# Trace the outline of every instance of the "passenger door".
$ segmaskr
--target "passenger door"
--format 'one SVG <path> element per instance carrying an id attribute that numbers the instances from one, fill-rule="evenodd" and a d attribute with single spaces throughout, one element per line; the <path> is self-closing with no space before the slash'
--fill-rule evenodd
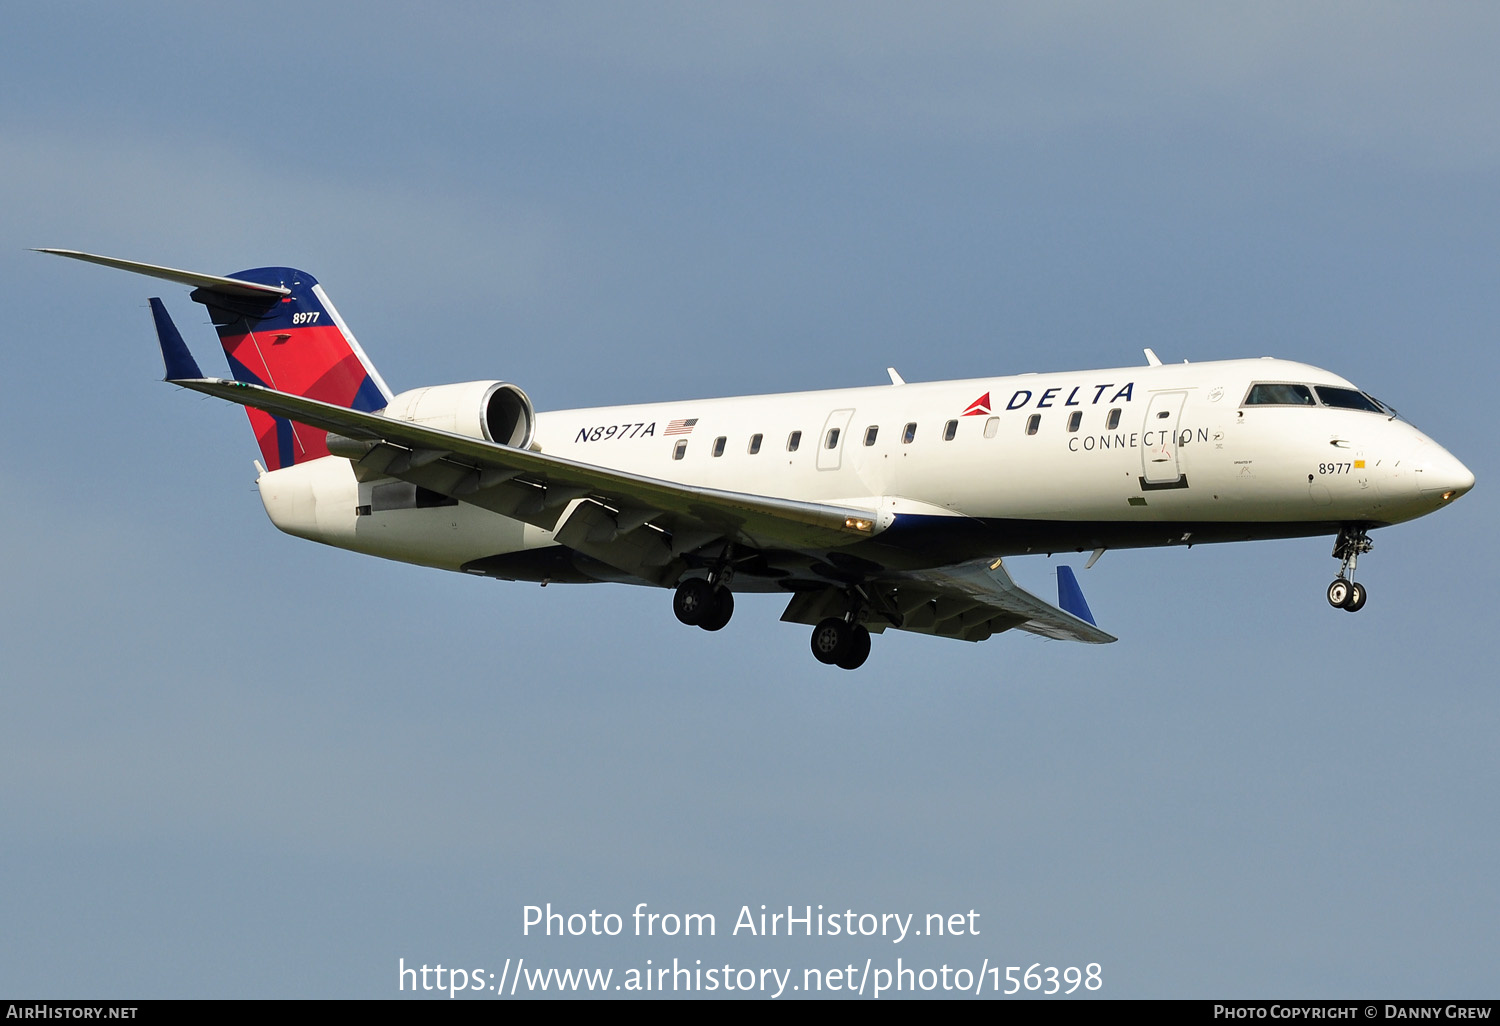
<path id="1" fill-rule="evenodd" d="M 1181 414 L 1187 395 L 1186 391 L 1154 392 L 1148 405 L 1142 438 L 1143 482 L 1148 486 L 1170 486 L 1183 480 L 1180 463 L 1178 430 Z"/>

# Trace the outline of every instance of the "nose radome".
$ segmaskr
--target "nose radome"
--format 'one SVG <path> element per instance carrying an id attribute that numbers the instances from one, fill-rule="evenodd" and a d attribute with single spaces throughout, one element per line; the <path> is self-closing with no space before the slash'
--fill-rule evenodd
<path id="1" fill-rule="evenodd" d="M 1475 483 L 1474 475 L 1466 466 L 1440 446 L 1429 443 L 1423 445 L 1416 455 L 1413 471 L 1417 486 L 1422 496 L 1450 501 L 1468 492 Z"/>

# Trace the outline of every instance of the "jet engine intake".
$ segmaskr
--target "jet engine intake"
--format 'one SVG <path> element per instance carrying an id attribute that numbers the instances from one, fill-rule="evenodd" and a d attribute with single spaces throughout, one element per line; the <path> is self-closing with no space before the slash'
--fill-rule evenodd
<path id="1" fill-rule="evenodd" d="M 529 398 L 518 386 L 502 381 L 476 381 L 419 388 L 397 394 L 381 414 L 386 417 L 415 423 L 516 448 L 528 448 L 532 443 L 535 426 L 535 410 Z"/>

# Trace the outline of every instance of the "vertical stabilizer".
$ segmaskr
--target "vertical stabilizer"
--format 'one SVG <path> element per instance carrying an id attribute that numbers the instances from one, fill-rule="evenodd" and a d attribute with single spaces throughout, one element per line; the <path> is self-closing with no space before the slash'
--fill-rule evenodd
<path id="1" fill-rule="evenodd" d="M 191 298 L 207 306 L 235 379 L 367 412 L 383 409 L 392 395 L 314 277 L 304 271 L 282 267 L 265 267 L 236 272 L 229 279 L 285 289 L 287 293 L 269 297 L 236 295 L 208 285 L 195 289 Z M 246 408 L 268 470 L 276 470 L 328 455 L 325 432 L 256 410 Z"/>

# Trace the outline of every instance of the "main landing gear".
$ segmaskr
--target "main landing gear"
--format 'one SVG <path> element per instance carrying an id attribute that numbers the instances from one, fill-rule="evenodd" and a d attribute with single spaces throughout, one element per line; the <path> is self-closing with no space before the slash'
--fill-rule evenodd
<path id="1" fill-rule="evenodd" d="M 727 585 L 727 575 L 720 575 L 718 581 L 695 577 L 682 580 L 676 590 L 673 603 L 674 613 L 682 623 L 709 631 L 717 631 L 726 626 L 733 614 L 734 604 L 732 594 Z"/>
<path id="2" fill-rule="evenodd" d="M 811 646 L 814 656 L 821 662 L 848 670 L 856 669 L 866 661 L 871 651 L 871 637 L 869 631 L 861 625 L 842 618 L 832 617 L 822 620 L 814 629 L 811 639 Z"/>
<path id="3" fill-rule="evenodd" d="M 1365 588 L 1353 580 L 1358 556 L 1370 551 L 1373 547 L 1364 528 L 1346 528 L 1340 531 L 1332 553 L 1333 557 L 1342 561 L 1338 577 L 1327 588 L 1327 599 L 1331 606 L 1351 612 L 1358 612 L 1365 605 L 1367 593 Z"/>
<path id="4" fill-rule="evenodd" d="M 729 621 L 734 609 L 733 597 L 728 585 L 733 571 L 726 567 L 711 572 L 709 577 L 687 577 L 678 582 L 673 599 L 674 613 L 682 623 L 711 631 L 721 630 Z M 811 639 L 812 652 L 820 662 L 852 671 L 865 663 L 871 651 L 871 634 L 859 621 L 863 606 L 855 604 L 844 617 L 826 617 L 814 628 Z M 858 598 L 851 596 L 850 603 L 858 603 Z"/>

